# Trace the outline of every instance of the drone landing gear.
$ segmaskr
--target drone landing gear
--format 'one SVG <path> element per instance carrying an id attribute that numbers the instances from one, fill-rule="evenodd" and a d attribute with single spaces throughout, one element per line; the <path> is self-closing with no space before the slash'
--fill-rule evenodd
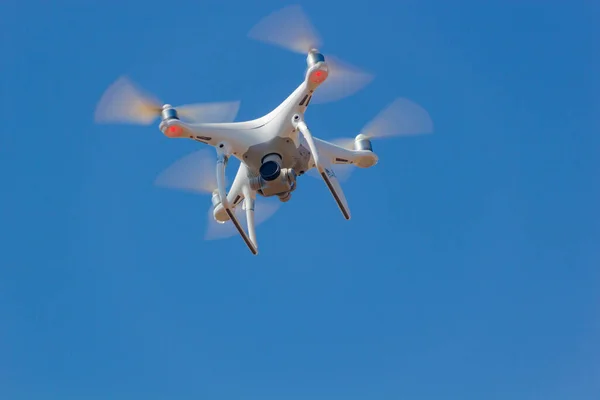
<path id="1" fill-rule="evenodd" d="M 258 249 L 256 243 L 256 239 L 254 217 L 254 200 L 250 193 L 245 193 L 244 206 L 246 210 L 247 222 L 248 228 L 250 235 L 246 234 L 246 233 L 236 216 L 227 197 L 225 187 L 225 171 L 226 163 L 228 158 L 226 146 L 224 144 L 220 144 L 217 151 L 218 155 L 217 160 L 217 170 L 216 168 L 218 191 L 222 206 L 242 238 L 254 256 L 258 254 Z"/>
<path id="2" fill-rule="evenodd" d="M 257 252 L 257 248 L 256 244 L 257 242 L 255 226 L 255 194 L 251 194 L 249 189 L 245 188 L 244 193 L 245 196 L 243 205 L 243 209 L 245 210 L 247 222 L 247 226 L 250 240 L 254 246 Z"/>
<path id="3" fill-rule="evenodd" d="M 292 118 L 292 125 L 302 133 L 307 142 L 313 157 L 316 168 L 335 200 L 345 219 L 349 220 L 351 215 L 346 198 L 342 189 L 340 183 L 331 166 L 331 161 L 326 157 L 321 159 L 318 152 L 311 133 L 303 119 L 299 114 L 295 114 Z"/>

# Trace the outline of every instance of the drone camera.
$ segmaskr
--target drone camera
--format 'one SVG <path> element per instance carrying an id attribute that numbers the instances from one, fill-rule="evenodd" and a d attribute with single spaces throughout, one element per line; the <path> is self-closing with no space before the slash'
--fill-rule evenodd
<path id="1" fill-rule="evenodd" d="M 272 181 L 278 178 L 281 172 L 280 164 L 282 160 L 281 156 L 279 154 L 271 153 L 264 157 L 262 161 L 262 164 L 259 170 L 260 176 L 266 181 Z"/>
<path id="2" fill-rule="evenodd" d="M 262 164 L 259 170 L 259 176 L 250 177 L 250 185 L 251 189 L 258 191 L 265 197 L 276 195 L 280 197 L 281 201 L 285 201 L 289 200 L 290 194 L 296 187 L 296 172 L 291 168 L 281 168 L 280 164 L 282 160 L 281 156 L 275 153 L 271 153 L 264 157 Z"/>

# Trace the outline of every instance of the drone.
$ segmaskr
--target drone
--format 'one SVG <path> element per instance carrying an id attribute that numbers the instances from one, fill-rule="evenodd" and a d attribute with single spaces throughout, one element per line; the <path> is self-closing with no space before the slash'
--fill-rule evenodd
<path id="1" fill-rule="evenodd" d="M 297 88 L 278 106 L 259 118 L 234 123 L 240 105 L 238 101 L 192 104 L 175 107 L 164 103 L 143 91 L 125 76 L 119 78 L 105 91 L 96 108 L 95 119 L 97 123 L 121 123 L 149 125 L 160 118 L 158 129 L 168 138 L 186 138 L 212 147 L 216 152 L 216 160 L 209 150 L 201 150 L 178 161 L 158 176 L 155 183 L 160 186 L 210 194 L 209 222 L 217 231 L 219 226 L 232 226 L 233 236 L 238 233 L 253 255 L 258 255 L 256 226 L 274 213 L 272 209 L 262 216 L 255 212 L 258 197 L 276 199 L 277 206 L 289 201 L 298 184 L 298 178 L 310 172 L 323 181 L 344 219 L 351 220 L 351 212 L 336 171 L 338 167 L 371 168 L 380 161 L 372 146 L 371 139 L 432 132 L 432 123 L 426 111 L 418 105 L 404 98 L 395 99 L 353 138 L 328 141 L 313 136 L 305 119 L 305 113 L 312 99 L 313 104 L 338 100 L 356 93 L 372 81 L 373 76 L 332 56 L 325 57 L 320 51 L 322 43 L 319 35 L 300 6 L 295 5 L 286 7 L 267 16 L 250 30 L 248 36 L 252 39 L 275 45 L 306 56 L 306 67 L 303 79 Z M 228 191 L 226 169 L 231 158 L 239 159 L 240 165 Z"/>

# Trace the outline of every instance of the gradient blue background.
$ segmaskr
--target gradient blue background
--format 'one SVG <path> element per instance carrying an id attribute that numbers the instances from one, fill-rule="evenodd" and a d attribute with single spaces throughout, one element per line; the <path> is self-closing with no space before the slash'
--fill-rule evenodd
<path id="1" fill-rule="evenodd" d="M 374 143 L 381 160 L 372 170 L 357 170 L 344 187 L 353 212 L 353 220 L 345 222 L 323 183 L 307 177 L 278 215 L 258 228 L 261 255 L 253 258 L 239 237 L 213 242 L 202 241 L 209 198 L 153 187 L 153 180 L 167 165 L 202 146 L 191 141 L 166 139 L 156 127 L 94 126 L 93 110 L 104 89 L 123 73 L 172 104 L 241 99 L 238 120 L 254 118 L 271 110 L 294 89 L 303 77 L 304 57 L 247 39 L 247 31 L 265 15 L 288 4 L 277 1 L 5 1 L 0 2 L 2 132 L 0 136 L 0 398 L 9 399 L 502 399 L 600 399 L 600 190 L 599 3 L 595 1 L 371 1 L 367 2 L 303 1 L 303 5 L 326 41 L 323 49 L 378 75 L 365 91 L 337 103 L 311 106 L 306 116 L 314 134 L 325 139 L 354 134 L 395 96 L 407 96 L 430 111 L 436 134 Z"/>

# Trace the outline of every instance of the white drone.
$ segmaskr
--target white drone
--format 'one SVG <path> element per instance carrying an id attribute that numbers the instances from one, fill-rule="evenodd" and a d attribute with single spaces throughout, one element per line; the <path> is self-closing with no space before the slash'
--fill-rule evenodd
<path id="1" fill-rule="evenodd" d="M 287 202 L 297 187 L 297 177 L 314 168 L 325 183 L 345 219 L 351 219 L 350 209 L 333 166 L 345 165 L 369 168 L 379 161 L 371 146 L 371 138 L 405 134 L 428 133 L 432 131 L 432 124 L 427 112 L 417 105 L 405 99 L 396 99 L 353 139 L 330 142 L 313 137 L 305 121 L 304 115 L 313 95 L 318 102 L 337 100 L 356 92 L 372 81 L 372 76 L 343 64 L 330 57 L 326 59 L 317 49 L 322 43 L 300 6 L 290 6 L 268 16 L 249 32 L 251 38 L 278 45 L 298 53 L 307 54 L 307 67 L 303 81 L 278 107 L 262 117 L 249 121 L 233 122 L 239 108 L 239 102 L 206 103 L 176 107 L 162 103 L 138 89 L 125 77 L 120 78 L 104 93 L 96 111 L 96 121 L 102 123 L 132 123 L 149 125 L 157 118 L 161 118 L 159 128 L 168 138 L 186 138 L 210 145 L 216 150 L 216 174 L 201 174 L 214 169 L 210 155 L 201 150 L 176 163 L 159 176 L 156 183 L 167 187 L 192 190 L 212 194 L 209 223 L 218 227 L 230 220 L 234 227 L 253 254 L 258 254 L 256 225 L 261 222 L 260 214 L 255 216 L 255 203 L 257 194 L 263 197 L 277 196 L 280 202 Z M 231 156 L 240 160 L 240 166 L 229 190 L 226 189 L 226 165 Z M 246 219 L 247 233 L 240 221 Z M 268 210 L 263 219 L 271 215 L 274 210 Z"/>

